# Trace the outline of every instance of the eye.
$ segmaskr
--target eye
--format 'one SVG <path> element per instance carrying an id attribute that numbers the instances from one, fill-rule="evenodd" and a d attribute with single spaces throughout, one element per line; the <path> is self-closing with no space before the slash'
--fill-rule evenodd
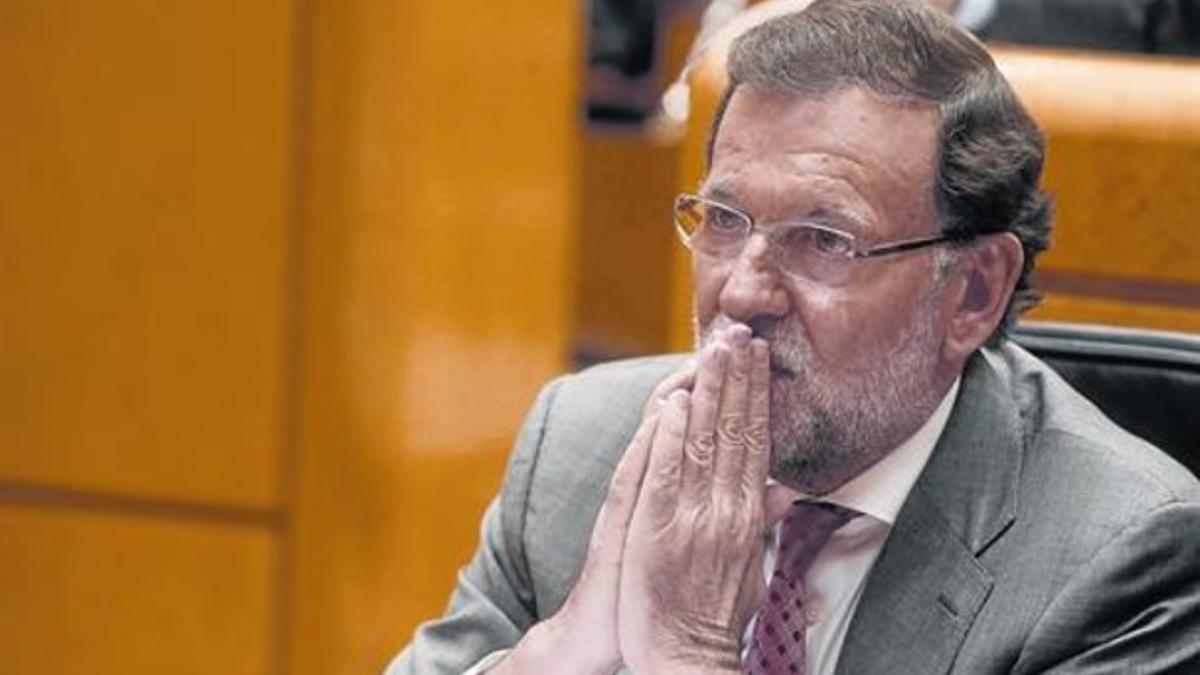
<path id="1" fill-rule="evenodd" d="M 705 209 L 703 226 L 713 234 L 725 236 L 739 234 L 746 228 L 746 221 L 741 215 L 729 209 L 709 204 Z"/>
<path id="2" fill-rule="evenodd" d="M 827 229 L 813 227 L 807 229 L 807 243 L 814 251 L 823 255 L 841 257 L 849 255 L 853 250 L 852 241 L 848 235 Z"/>
<path id="3" fill-rule="evenodd" d="M 813 225 L 797 225 L 784 232 L 778 242 L 776 251 L 781 266 L 791 274 L 822 284 L 835 285 L 842 283 L 852 267 L 853 239 L 850 235 L 835 230 Z"/>

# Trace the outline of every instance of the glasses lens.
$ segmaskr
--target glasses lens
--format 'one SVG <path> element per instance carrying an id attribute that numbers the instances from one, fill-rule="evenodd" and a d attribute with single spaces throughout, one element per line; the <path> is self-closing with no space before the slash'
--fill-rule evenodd
<path id="1" fill-rule="evenodd" d="M 732 209 L 685 194 L 677 199 L 675 207 L 675 219 L 677 227 L 686 244 L 694 250 L 710 255 L 719 256 L 734 255 L 739 250 L 752 226 L 747 216 Z"/>
<path id="2" fill-rule="evenodd" d="M 817 226 L 797 225 L 784 232 L 776 244 L 781 266 L 792 274 L 824 284 L 836 284 L 845 281 L 852 269 L 854 240 L 850 234 Z"/>

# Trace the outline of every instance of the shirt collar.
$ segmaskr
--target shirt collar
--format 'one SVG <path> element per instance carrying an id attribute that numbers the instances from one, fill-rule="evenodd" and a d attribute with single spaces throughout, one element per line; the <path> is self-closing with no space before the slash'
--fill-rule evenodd
<path id="1" fill-rule="evenodd" d="M 932 414 L 914 434 L 870 467 L 832 492 L 820 497 L 821 501 L 832 503 L 867 515 L 892 526 L 902 506 L 930 456 L 948 421 L 962 378 L 957 378 Z M 797 499 L 810 499 L 807 495 L 800 494 Z"/>

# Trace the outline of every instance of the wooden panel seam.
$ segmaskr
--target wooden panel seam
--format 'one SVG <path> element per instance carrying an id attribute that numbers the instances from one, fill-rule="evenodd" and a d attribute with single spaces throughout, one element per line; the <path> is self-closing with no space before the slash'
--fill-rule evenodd
<path id="1" fill-rule="evenodd" d="M 1200 307 L 1200 284 L 1170 280 L 1119 276 L 1052 269 L 1040 269 L 1035 272 L 1034 286 L 1039 290 L 1066 295 L 1083 296 L 1123 301 L 1141 304 L 1149 304 L 1193 308 Z"/>
<path id="2" fill-rule="evenodd" d="M 69 510 L 179 521 L 257 529 L 279 532 L 285 528 L 286 516 L 282 510 L 232 506 L 221 504 L 155 499 L 80 490 L 50 486 L 2 481 L 0 485 L 0 506 L 16 505 L 51 510 Z"/>
<path id="3" fill-rule="evenodd" d="M 307 200 L 312 106 L 311 82 L 314 71 L 315 27 L 318 4 L 313 0 L 293 0 L 291 4 L 291 96 L 288 122 L 290 126 L 287 200 L 285 211 L 285 258 L 281 266 L 283 297 L 280 359 L 278 477 L 276 501 L 283 513 L 274 570 L 268 652 L 270 671 L 278 675 L 291 673 L 290 653 L 293 630 L 293 586 L 296 582 L 295 565 L 297 526 L 295 508 L 296 483 L 299 467 L 303 380 L 305 300 L 307 288 L 307 249 L 309 217 Z"/>

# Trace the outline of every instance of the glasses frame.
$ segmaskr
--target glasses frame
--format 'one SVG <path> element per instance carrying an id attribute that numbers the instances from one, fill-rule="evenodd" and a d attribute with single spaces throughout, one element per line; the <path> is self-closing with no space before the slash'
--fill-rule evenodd
<path id="1" fill-rule="evenodd" d="M 791 223 L 784 221 L 775 225 L 789 225 L 793 228 L 806 228 L 826 232 L 844 237 L 850 241 L 851 248 L 841 256 L 850 260 L 877 257 L 915 250 L 951 241 L 962 241 L 962 238 L 945 232 L 933 235 L 883 242 L 872 245 L 866 245 L 854 234 L 835 228 L 817 224 Z M 680 193 L 674 202 L 673 217 L 675 228 L 683 243 L 688 249 L 694 251 L 691 240 L 693 236 L 688 234 L 680 223 L 681 205 L 686 199 L 709 206 L 725 209 L 738 215 L 747 223 L 742 247 L 756 229 L 762 232 L 762 225 L 756 222 L 752 215 L 740 209 L 718 201 L 690 193 Z"/>

